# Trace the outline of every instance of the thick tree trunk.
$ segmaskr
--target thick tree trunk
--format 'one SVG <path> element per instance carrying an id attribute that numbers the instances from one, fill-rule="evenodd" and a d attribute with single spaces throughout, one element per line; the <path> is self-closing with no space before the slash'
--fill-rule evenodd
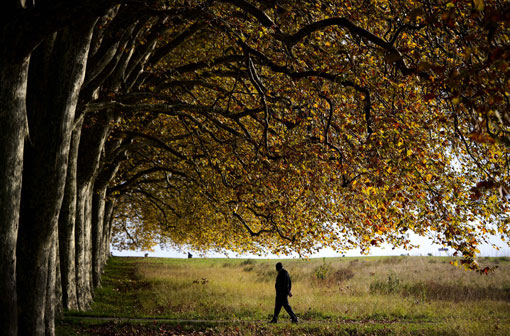
<path id="1" fill-rule="evenodd" d="M 89 302 L 91 302 L 93 298 L 94 292 L 93 280 L 92 253 L 92 207 L 93 187 L 93 183 L 91 182 L 87 190 L 86 199 L 86 203 L 84 211 L 84 221 L 85 229 L 84 233 L 85 245 L 84 264 L 86 272 L 85 273 L 85 282 L 87 287 L 87 291 Z"/>
<path id="2" fill-rule="evenodd" d="M 95 121 L 83 127 L 78 156 L 78 169 L 77 173 L 78 189 L 76 230 L 76 259 L 78 290 L 78 297 L 80 309 L 87 309 L 92 297 L 93 279 L 92 275 L 93 271 L 92 262 L 92 195 L 94 182 L 99 172 L 101 156 L 104 150 L 106 140 L 108 136 L 112 119 L 112 115 L 104 110 L 96 114 L 87 116 Z"/>
<path id="3" fill-rule="evenodd" d="M 78 188 L 77 201 L 77 208 L 75 228 L 76 244 L 76 275 L 77 291 L 78 305 L 80 310 L 89 310 L 92 298 L 92 292 L 90 286 L 90 279 L 91 265 L 87 264 L 87 250 L 88 246 L 87 239 L 87 215 L 91 185 L 90 183 L 86 183 Z"/>
<path id="4" fill-rule="evenodd" d="M 93 274 L 93 282 L 94 288 L 100 287 L 101 283 L 101 270 L 102 266 L 101 257 L 101 252 L 104 228 L 105 206 L 106 186 L 95 190 L 93 194 L 92 213 L 92 230 L 93 252 L 92 256 Z"/>
<path id="5" fill-rule="evenodd" d="M 102 249 L 104 248 L 104 241 L 107 237 L 107 232 L 108 228 L 105 221 L 106 215 L 106 197 L 108 185 L 117 173 L 121 163 L 125 156 L 125 150 L 120 149 L 123 140 L 119 138 L 108 145 L 105 151 L 108 158 L 109 156 L 109 162 L 105 162 L 96 180 L 94 186 L 92 209 L 92 232 L 93 252 L 92 256 L 93 268 L 93 281 L 94 287 L 100 286 L 100 282 L 104 258 Z"/>
<path id="6" fill-rule="evenodd" d="M 22 196 L 21 200 L 20 223 L 17 248 L 18 265 L 17 270 L 18 292 L 18 319 L 19 333 L 23 335 L 45 335 L 45 316 L 48 278 L 48 267 L 52 234 L 58 223 L 58 217 L 64 193 L 68 156 L 75 111 L 78 97 L 84 77 L 86 62 L 91 35 L 92 24 L 82 24 L 77 27 L 68 28 L 60 31 L 54 44 L 51 38 L 37 49 L 30 65 L 27 99 L 27 106 L 30 130 L 30 140 L 25 146 Z"/>
<path id="7" fill-rule="evenodd" d="M 57 236 L 56 248 L 56 273 L 55 296 L 56 303 L 55 312 L 55 318 L 57 318 L 61 316 L 63 312 L 62 288 L 61 274 L 60 261 L 60 252 L 59 245 L 60 245 L 58 237 Z M 58 236 L 58 227 L 57 229 L 57 234 Z"/>
<path id="8" fill-rule="evenodd" d="M 59 237 L 60 259 L 61 278 L 62 288 L 62 302 L 64 310 L 79 310 L 77 295 L 76 278 L 76 270 L 75 265 L 76 261 L 75 252 L 75 232 L 77 193 L 77 171 L 78 149 L 83 121 L 83 117 L 76 122 L 72 135 L 65 190 L 59 218 Z"/>
<path id="9" fill-rule="evenodd" d="M 55 331 L 55 319 L 57 306 L 56 299 L 57 264 L 58 235 L 57 225 L 55 227 L 52 236 L 50 245 L 50 251 L 48 259 L 48 272 L 46 294 L 45 326 L 45 331 L 48 336 L 54 335 Z"/>
<path id="10" fill-rule="evenodd" d="M 12 63 L 0 58 L 0 190 L 0 307 L 5 307 L 0 315 L 0 335 L 8 335 L 12 336 L 17 334 L 17 313 L 15 308 L 17 304 L 16 277 L 16 250 L 21 192 L 24 138 L 27 132 L 26 125 L 26 92 L 29 57 L 17 63 Z"/>

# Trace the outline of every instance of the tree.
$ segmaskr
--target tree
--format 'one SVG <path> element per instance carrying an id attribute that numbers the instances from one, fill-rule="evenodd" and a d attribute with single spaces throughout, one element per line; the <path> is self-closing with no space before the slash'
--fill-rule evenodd
<path id="1" fill-rule="evenodd" d="M 84 53 L 78 51 L 86 46 L 86 35 L 77 37 L 68 31 L 52 36 L 59 29 L 70 25 L 72 21 L 82 23 L 102 13 L 111 4 L 104 2 L 100 4 L 84 1 L 72 3 L 46 2 L 27 4 L 23 1 L 9 1 L 1 5 L 2 21 L 1 36 L 4 47 L 0 56 L 0 70 L 2 79 L 1 98 L 2 107 L 1 120 L 2 129 L 1 148 L 2 163 L 1 169 L 2 203 L 1 221 L 2 255 L 0 266 L 2 277 L 0 288 L 3 306 L 11 308 L 8 313 L 2 315 L 2 333 L 16 335 L 20 318 L 19 334 L 44 334 L 44 316 L 48 257 L 61 199 L 59 193 L 63 186 L 61 174 L 65 175 L 68 140 L 67 126 L 74 113 L 77 98 L 75 89 L 80 83 L 80 64 L 83 65 Z M 37 45 L 41 53 L 33 58 L 34 72 L 40 74 L 57 69 L 51 67 L 58 63 L 47 64 L 47 57 L 53 57 L 55 62 L 62 60 L 66 71 L 71 71 L 69 79 L 54 83 L 48 89 L 54 96 L 56 106 L 40 106 L 28 96 L 27 89 L 38 92 L 40 83 L 36 80 L 28 86 L 30 55 Z M 40 146 L 41 152 L 31 151 L 24 152 L 27 161 L 23 170 L 26 176 L 23 188 L 26 192 L 23 210 L 24 215 L 20 216 L 21 188 L 24 148 L 23 142 L 26 138 L 32 148 Z M 68 52 L 57 48 L 66 43 L 66 33 L 76 39 Z M 52 187 L 48 190 L 33 179 L 40 175 Z M 49 198 L 37 201 L 32 191 L 39 194 L 42 190 Z M 41 162 L 40 155 L 49 155 L 39 171 L 35 165 Z M 56 175 L 47 175 L 47 168 L 52 162 Z M 33 127 L 33 139 L 38 143 L 30 143 L 30 127 Z M 21 314 L 17 316 L 16 305 L 19 305 Z M 35 176 L 26 175 L 35 168 Z M 74 64 L 69 59 L 74 51 Z M 37 295 L 26 297 L 35 291 Z M 38 215 L 41 222 L 35 222 Z M 40 123 L 46 123 L 47 129 Z M 18 229 L 20 217 L 22 221 Z"/>
<path id="2" fill-rule="evenodd" d="M 317 2 L 221 0 L 213 1 L 82 1 L 8 2 L 1 7 L 0 100 L 1 104 L 0 167 L 0 275 L 1 306 L 18 307 L 1 316 L 1 334 L 52 334 L 56 279 L 61 275 L 63 307 L 87 309 L 93 287 L 100 285 L 100 274 L 110 239 L 122 246 L 151 246 L 155 241 L 241 251 L 310 252 L 328 245 L 340 250 L 357 247 L 367 250 L 384 242 L 408 247 L 407 230 L 429 236 L 463 254 L 465 266 L 476 269 L 476 246 L 497 232 L 508 238 L 508 57 L 508 4 L 498 1 L 449 2 L 445 1 L 392 3 L 385 1 Z"/>
<path id="3" fill-rule="evenodd" d="M 461 102 L 455 93 L 464 80 L 454 75 L 469 64 L 457 52 L 468 48 L 482 57 L 494 47 L 502 57 L 501 47 L 490 45 L 507 39 L 506 20 L 496 2 L 487 5 L 442 3 L 427 6 L 416 3 L 397 5 L 383 2 L 372 5 L 361 3 L 340 8 L 328 2 L 296 4 L 280 2 L 261 10 L 244 2 L 231 1 L 242 6 L 242 11 L 226 5 L 213 10 L 215 20 L 209 19 L 187 42 L 200 48 L 184 46 L 162 62 L 144 82 L 153 93 L 143 104 L 117 101 L 108 106 L 146 112 L 155 130 L 143 129 L 143 142 L 157 146 L 156 153 L 139 153 L 149 161 L 134 157 L 123 181 L 133 184 L 133 190 L 123 196 L 123 213 L 146 225 L 145 231 L 134 225 L 130 237 L 149 230 L 148 241 L 152 239 L 157 222 L 167 223 L 171 240 L 199 244 L 206 248 L 217 246 L 219 238 L 225 247 L 234 248 L 227 242 L 236 231 L 242 234 L 235 242 L 257 242 L 278 252 L 288 246 L 309 251 L 326 244 L 338 249 L 360 246 L 365 249 L 383 242 L 407 246 L 406 231 L 411 229 L 420 234 L 428 234 L 437 242 L 451 246 L 465 257 L 466 266 L 475 268 L 476 246 L 486 239 L 486 232 L 495 232 L 495 222 L 501 234 L 507 231 L 505 210 L 507 206 L 505 179 L 507 152 L 500 133 L 483 131 L 473 112 L 460 115 L 454 107 Z M 194 190 L 179 200 L 175 194 L 166 195 L 168 188 Z M 204 53 L 201 60 L 186 64 L 185 60 L 199 53 Z M 487 33 L 483 30 L 499 21 L 502 28 Z M 126 217 L 121 215 L 118 230 L 125 230 Z M 182 186 L 182 177 L 201 191 Z M 496 87 L 491 93 L 504 97 L 504 88 Z M 203 43 L 202 29 L 211 37 Z M 268 237 L 271 232 L 280 238 L 273 240 Z M 180 230 L 173 224 L 183 222 Z M 185 209 L 184 215 L 174 209 Z"/>

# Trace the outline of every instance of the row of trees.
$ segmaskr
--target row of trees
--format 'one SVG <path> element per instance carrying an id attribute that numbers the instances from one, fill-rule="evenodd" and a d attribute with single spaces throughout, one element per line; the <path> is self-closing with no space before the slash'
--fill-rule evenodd
<path id="1" fill-rule="evenodd" d="M 412 1 L 396 4 L 390 1 L 269 1 L 221 0 L 33 1 L 9 0 L 0 4 L 2 49 L 0 53 L 0 307 L 11 307 L 0 315 L 1 335 L 53 335 L 55 314 L 61 309 L 88 309 L 112 242 L 122 248 L 149 248 L 155 244 L 190 244 L 199 249 L 286 253 L 292 251 L 307 254 L 326 246 L 341 250 L 360 247 L 366 251 L 385 242 L 409 248 L 408 230 L 427 236 L 460 252 L 467 267 L 476 269 L 477 246 L 493 233 L 508 237 L 509 107 L 510 84 L 509 11 L 504 1 Z"/>

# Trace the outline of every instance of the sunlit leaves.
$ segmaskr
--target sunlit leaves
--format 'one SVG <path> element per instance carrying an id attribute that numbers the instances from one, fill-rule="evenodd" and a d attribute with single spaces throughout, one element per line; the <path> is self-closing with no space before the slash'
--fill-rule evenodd
<path id="1" fill-rule="evenodd" d="M 467 265 L 473 268 L 477 247 L 493 231 L 508 236 L 509 113 L 509 21 L 504 4 L 497 1 L 435 1 L 426 5 L 411 1 L 296 2 L 254 3 L 255 12 L 235 5 L 235 1 L 192 3 L 202 9 L 201 17 L 183 17 L 168 24 L 168 30 L 161 33 L 160 49 L 193 24 L 200 27 L 148 71 L 141 87 L 146 96 L 125 96 L 125 104 L 144 104 L 140 111 L 127 115 L 119 124 L 120 130 L 139 134 L 118 183 L 123 183 L 143 170 L 153 171 L 122 192 L 119 224 L 128 221 L 156 234 L 140 238 L 150 241 L 159 239 L 206 249 L 310 253 L 326 245 L 338 250 L 359 247 L 366 251 L 385 242 L 398 246 L 410 247 L 408 232 L 431 236 L 436 242 L 453 248 L 465 257 Z M 317 22 L 336 22 L 314 27 Z"/>

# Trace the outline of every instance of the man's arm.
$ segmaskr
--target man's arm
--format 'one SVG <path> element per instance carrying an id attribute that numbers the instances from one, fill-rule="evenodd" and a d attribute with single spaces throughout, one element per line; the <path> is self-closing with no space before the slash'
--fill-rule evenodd
<path id="1" fill-rule="evenodd" d="M 289 297 L 292 297 L 291 289 L 292 285 L 290 276 L 287 272 L 288 284 L 288 293 Z"/>

